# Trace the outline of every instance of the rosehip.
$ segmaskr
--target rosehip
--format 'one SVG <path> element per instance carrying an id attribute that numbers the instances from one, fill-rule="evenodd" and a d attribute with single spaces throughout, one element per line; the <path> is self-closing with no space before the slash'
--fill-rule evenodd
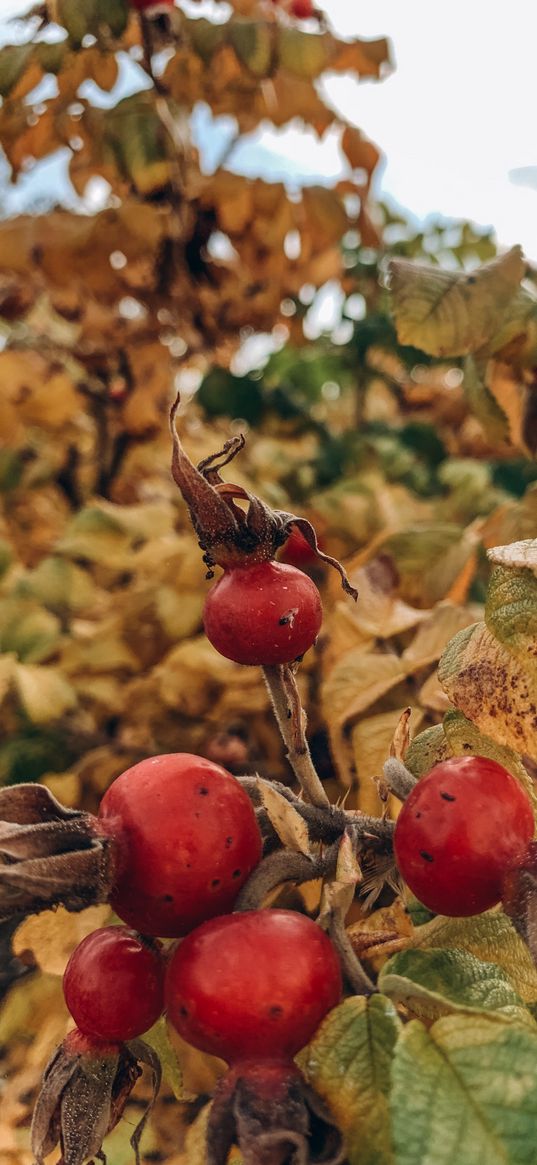
<path id="1" fill-rule="evenodd" d="M 128 1041 L 142 1034 L 154 1024 L 163 1011 L 164 966 L 159 950 L 144 942 L 133 932 L 124 927 L 110 926 L 95 931 L 82 940 L 69 959 L 63 978 L 63 987 L 66 1004 L 80 1032 L 94 1039 L 105 1041 Z"/>
<path id="2" fill-rule="evenodd" d="M 169 754 L 142 761 L 117 778 L 105 794 L 99 812 L 101 829 L 114 837 L 118 849 L 117 864 L 110 901 L 120 918 L 144 934 L 171 937 L 183 935 L 206 919 L 231 909 L 242 886 L 261 858 L 262 840 L 252 804 L 238 781 L 222 768 L 206 759 L 191 754 Z"/>
<path id="3" fill-rule="evenodd" d="M 197 929 L 180 944 L 169 964 L 166 983 L 166 996 L 169 1019 L 186 1041 L 201 1050 L 220 1056 L 232 1064 L 247 1060 L 289 1060 L 306 1044 L 327 1012 L 339 1002 L 341 991 L 341 974 L 336 952 L 326 934 L 307 917 L 290 911 L 268 909 L 230 915 L 211 920 Z"/>
<path id="4" fill-rule="evenodd" d="M 314 643 L 322 623 L 322 607 L 318 589 L 309 577 L 294 567 L 271 561 L 248 567 L 228 568 L 207 595 L 204 612 L 204 626 L 208 639 L 220 654 L 240 664 L 269 666 L 290 663 L 304 654 Z"/>
<path id="5" fill-rule="evenodd" d="M 315 15 L 314 5 L 312 0 L 292 0 L 289 9 L 291 15 L 298 19 L 309 19 Z"/>
<path id="6" fill-rule="evenodd" d="M 127 0 L 130 6 L 139 11 L 145 11 L 152 8 L 163 7 L 161 8 L 168 7 L 170 8 L 174 6 L 174 0 Z"/>
<path id="7" fill-rule="evenodd" d="M 300 568 L 314 564 L 318 561 L 316 554 L 300 530 L 292 529 L 287 540 L 279 553 L 279 560 L 287 564 Z"/>
<path id="8" fill-rule="evenodd" d="M 534 832 L 533 812 L 528 796 L 513 776 L 497 762 L 481 756 L 453 757 L 437 765 L 414 786 L 397 820 L 394 837 L 395 856 L 401 874 L 411 890 L 429 910 L 450 916 L 465 916 L 483 912 L 500 901 L 504 876 L 521 858 Z"/>

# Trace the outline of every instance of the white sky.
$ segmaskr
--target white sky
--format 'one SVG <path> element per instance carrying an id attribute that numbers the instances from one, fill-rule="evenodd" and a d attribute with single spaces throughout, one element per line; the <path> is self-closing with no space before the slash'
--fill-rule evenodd
<path id="1" fill-rule="evenodd" d="M 325 7 L 338 32 L 367 37 L 390 36 L 397 70 L 383 83 L 360 83 L 338 76 L 327 81 L 327 93 L 340 110 L 379 144 L 388 158 L 381 180 L 381 191 L 421 219 L 431 214 L 470 218 L 480 224 L 494 226 L 501 244 L 521 242 L 530 258 L 537 259 L 537 137 L 535 129 L 537 11 L 531 0 L 450 0 L 449 5 L 434 4 L 429 0 L 370 0 L 362 5 L 356 0 L 325 0 Z M 341 162 L 333 136 L 320 145 L 293 129 L 286 133 L 264 133 L 233 154 L 233 168 L 280 177 L 290 173 L 310 181 L 335 177 Z M 0 0 L 0 20 L 28 9 L 28 0 Z M 534 167 L 534 188 L 511 181 L 509 172 Z"/>

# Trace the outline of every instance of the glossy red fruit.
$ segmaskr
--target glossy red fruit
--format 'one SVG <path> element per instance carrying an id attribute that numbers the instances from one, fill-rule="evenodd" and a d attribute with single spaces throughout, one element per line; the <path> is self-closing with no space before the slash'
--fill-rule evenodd
<path id="1" fill-rule="evenodd" d="M 288 538 L 279 553 L 279 559 L 280 561 L 299 568 L 312 565 L 319 561 L 315 552 L 301 532 L 297 529 L 292 529 Z"/>
<path id="2" fill-rule="evenodd" d="M 327 1012 L 339 1002 L 341 991 L 341 977 L 338 957 L 327 935 L 307 917 L 294 912 L 268 909 L 224 916 L 206 923 L 186 938 L 173 955 L 167 972 L 166 997 L 169 1018 L 181 1035 L 200 1050 L 220 1056 L 232 1064 L 247 1060 L 289 1060 L 306 1044 Z"/>
<path id="3" fill-rule="evenodd" d="M 184 935 L 204 920 L 231 909 L 240 889 L 261 858 L 262 840 L 252 804 L 238 781 L 218 765 L 198 756 L 178 753 L 149 758 L 132 767 L 115 780 L 104 796 L 99 813 L 100 826 L 117 841 L 118 859 L 110 902 L 120 918 L 144 934 L 171 937 Z"/>
<path id="4" fill-rule="evenodd" d="M 162 1013 L 164 988 L 164 964 L 159 949 L 141 941 L 134 932 L 120 926 L 109 926 L 95 931 L 82 940 L 69 959 L 63 978 L 63 987 L 66 1004 L 80 1032 L 89 1037 L 102 1041 L 127 1041 L 140 1035 L 151 1027 Z"/>
<path id="5" fill-rule="evenodd" d="M 240 664 L 269 666 L 291 662 L 303 655 L 314 643 L 322 623 L 322 607 L 318 589 L 309 577 L 294 567 L 271 561 L 252 566 L 226 569 L 222 577 L 210 590 L 206 599 L 204 613 L 204 624 L 207 637 L 220 654 Z"/>
<path id="6" fill-rule="evenodd" d="M 308 19 L 315 15 L 315 9 L 312 0 L 292 0 L 289 9 L 291 15 L 298 19 Z"/>
<path id="7" fill-rule="evenodd" d="M 144 11 L 158 7 L 174 7 L 174 0 L 128 0 L 129 6 L 139 11 Z"/>
<path id="8" fill-rule="evenodd" d="M 433 912 L 450 916 L 465 916 L 483 912 L 500 901 L 504 876 L 520 859 L 534 832 L 533 811 L 528 797 L 514 777 L 497 762 L 481 756 L 453 757 L 437 765 L 416 784 L 403 806 L 395 827 L 394 846 L 397 864 L 406 883 L 421 902 Z"/>

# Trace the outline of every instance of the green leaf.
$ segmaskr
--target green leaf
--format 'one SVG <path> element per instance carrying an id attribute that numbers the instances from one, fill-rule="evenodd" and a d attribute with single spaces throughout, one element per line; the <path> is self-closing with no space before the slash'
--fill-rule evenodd
<path id="1" fill-rule="evenodd" d="M 124 569 L 129 563 L 130 541 L 117 520 L 96 506 L 89 506 L 79 512 L 68 525 L 63 536 L 56 544 L 56 551 L 69 557 L 102 564 L 114 569 Z"/>
<path id="2" fill-rule="evenodd" d="M 508 1019 L 534 1025 L 532 1017 L 513 987 L 505 971 L 496 964 L 482 961 L 468 952 L 456 949 L 430 949 L 428 950 L 408 950 L 398 953 L 385 964 L 380 973 L 378 985 L 381 991 L 396 1001 L 405 1004 L 418 1018 L 435 1019 L 451 1012 L 494 1012 Z"/>
<path id="3" fill-rule="evenodd" d="M 60 638 L 60 624 L 55 616 L 30 600 L 11 598 L 0 602 L 0 652 L 16 654 L 23 662 L 34 663 L 46 659 L 58 645 Z"/>
<path id="4" fill-rule="evenodd" d="M 273 48 L 273 39 L 270 26 L 264 21 L 260 22 L 232 20 L 229 26 L 229 33 L 230 41 L 240 61 L 257 77 L 266 77 L 270 70 Z"/>
<path id="5" fill-rule="evenodd" d="M 16 84 L 34 55 L 34 45 L 30 42 L 22 45 L 11 45 L 4 48 L 0 51 L 0 96 L 5 98 Z"/>
<path id="6" fill-rule="evenodd" d="M 420 733 L 412 740 L 405 755 L 405 764 L 417 779 L 424 775 L 435 765 L 449 758 L 452 754 L 442 725 L 434 725 Z"/>
<path id="7" fill-rule="evenodd" d="M 46 605 L 51 610 L 61 612 L 68 610 L 87 610 L 95 595 L 95 586 L 88 572 L 83 570 L 70 561 L 57 556 L 51 556 L 42 560 L 38 567 L 19 581 L 17 588 L 17 594 L 24 597 L 31 597 Z"/>
<path id="8" fill-rule="evenodd" d="M 497 566 L 492 573 L 488 587 L 485 611 L 485 621 L 490 631 L 519 661 L 524 670 L 531 670 L 537 679 L 537 654 L 535 650 L 535 644 L 537 640 L 537 578 L 531 569 Z"/>
<path id="9" fill-rule="evenodd" d="M 397 1165 L 472 1165 L 534 1165 L 537 1136 L 537 1034 L 521 1026 L 504 1024 L 490 1017 L 451 1016 L 440 1020 L 428 1030 L 418 1021 L 413 1021 L 405 1028 L 397 1045 L 393 1067 L 392 1120 Z"/>
<path id="10" fill-rule="evenodd" d="M 428 950 L 432 948 L 450 949 L 457 948 L 468 952 L 484 962 L 493 962 L 504 970 L 518 996 L 527 1004 L 537 1001 L 537 970 L 527 947 L 506 915 L 499 912 L 487 912 L 480 915 L 466 918 L 450 918 L 439 916 L 415 930 L 411 942 L 412 948 Z"/>
<path id="11" fill-rule="evenodd" d="M 173 1092 L 177 1100 L 183 1100 L 183 1084 L 181 1068 L 177 1056 L 168 1036 L 165 1016 L 161 1016 L 149 1031 L 144 1034 L 142 1039 L 158 1054 L 164 1077 Z"/>
<path id="12" fill-rule="evenodd" d="M 401 1025 L 393 1004 L 380 994 L 370 998 L 354 997 L 348 999 L 327 1016 L 313 1041 L 299 1058 L 301 1067 L 308 1081 L 329 1106 L 345 1138 L 349 1165 L 391 1165 L 393 1160 L 388 1121 L 388 1100 L 392 1056 Z"/>
<path id="13" fill-rule="evenodd" d="M 456 523 L 423 522 L 405 528 L 390 536 L 382 545 L 382 553 L 387 554 L 392 558 L 399 576 L 399 595 L 407 602 L 429 608 L 446 596 L 465 566 L 474 549 L 474 542 L 471 535 L 462 531 Z"/>
<path id="14" fill-rule="evenodd" d="M 433 356 L 463 356 L 480 349 L 499 331 L 505 311 L 517 292 L 525 269 L 521 248 L 516 246 L 504 255 L 470 273 L 447 271 L 398 259 L 391 260 L 389 267 L 393 303 L 399 341 L 403 344 L 413 345 Z"/>
<path id="15" fill-rule="evenodd" d="M 472 357 L 468 357 L 464 365 L 464 375 L 463 388 L 466 399 L 470 408 L 482 424 L 490 440 L 497 442 L 502 442 L 508 439 L 509 427 L 507 418 L 497 401 L 484 382 L 476 364 Z"/>

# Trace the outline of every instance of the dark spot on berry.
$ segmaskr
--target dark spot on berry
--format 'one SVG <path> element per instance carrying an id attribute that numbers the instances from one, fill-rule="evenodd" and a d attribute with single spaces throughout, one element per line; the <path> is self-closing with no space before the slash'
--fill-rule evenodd
<path id="1" fill-rule="evenodd" d="M 198 811 L 196 811 L 194 815 L 196 819 L 199 819 L 201 816 L 200 812 Z"/>
<path id="2" fill-rule="evenodd" d="M 220 885 L 220 879 L 216 878 L 211 881 L 211 888 L 214 889 L 218 888 Z"/>
<path id="3" fill-rule="evenodd" d="M 188 1009 L 183 1005 L 182 1004 L 179 1008 L 179 1013 L 183 1018 L 187 1018 L 189 1013 L 188 1014 Z"/>
<path id="4" fill-rule="evenodd" d="M 417 811 L 415 815 L 416 819 L 418 819 L 422 817 L 421 811 Z"/>
<path id="5" fill-rule="evenodd" d="M 233 842 L 233 836 L 232 838 L 231 836 L 226 838 L 225 842 L 225 846 L 226 848 L 230 848 L 232 846 Z"/>
<path id="6" fill-rule="evenodd" d="M 192 867 L 191 863 L 189 861 L 185 866 L 186 869 L 191 869 Z"/>
<path id="7" fill-rule="evenodd" d="M 440 795 L 442 799 L 446 800 L 444 801 L 452 802 L 456 801 L 456 797 L 453 795 L 446 792 L 442 792 Z"/>
<path id="8" fill-rule="evenodd" d="M 200 787 L 198 791 L 200 796 L 204 796 L 208 795 L 209 791 L 207 787 Z"/>
<path id="9" fill-rule="evenodd" d="M 422 850 L 421 852 L 420 850 L 420 856 L 426 861 L 430 863 L 434 862 L 434 857 L 426 851 Z"/>
<path id="10" fill-rule="evenodd" d="M 162 901 L 168 903 L 172 903 L 174 899 L 172 895 L 168 894 L 164 894 L 162 897 Z"/>
<path id="11" fill-rule="evenodd" d="M 232 874 L 233 879 L 238 879 L 241 875 L 241 870 L 239 869 L 235 869 Z"/>
<path id="12" fill-rule="evenodd" d="M 273 1005 L 269 1007 L 269 1015 L 271 1018 L 278 1019 L 284 1014 L 284 1010 L 282 1006 L 278 1005 Z"/>

